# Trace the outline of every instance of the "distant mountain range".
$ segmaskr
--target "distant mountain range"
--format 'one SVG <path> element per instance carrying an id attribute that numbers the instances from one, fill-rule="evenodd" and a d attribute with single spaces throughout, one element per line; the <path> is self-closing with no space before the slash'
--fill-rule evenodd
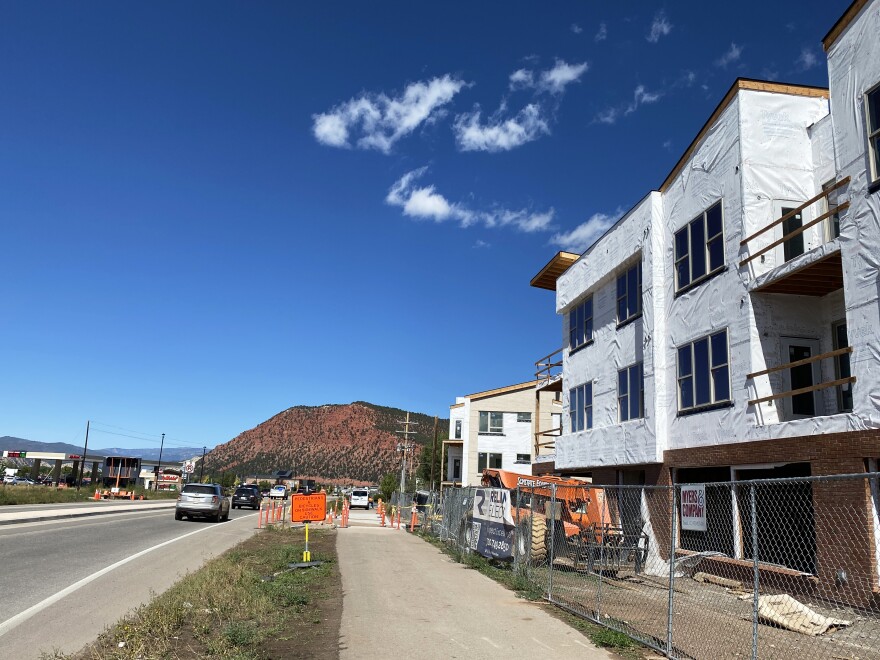
<path id="1" fill-rule="evenodd" d="M 84 446 L 65 443 L 49 443 L 8 436 L 2 436 L 0 440 L 0 454 L 4 451 L 34 451 L 73 454 L 81 454 Z M 120 456 L 138 457 L 149 460 L 159 460 L 159 447 L 145 448 L 114 448 L 100 449 L 89 447 L 89 455 Z M 165 446 L 162 451 L 162 462 L 177 463 L 196 456 L 201 456 L 202 448 L 191 448 L 169 447 Z"/>
<path id="2" fill-rule="evenodd" d="M 292 407 L 210 451 L 206 459 L 206 467 L 215 471 L 231 471 L 241 475 L 268 475 L 280 470 L 292 470 L 296 478 L 313 478 L 324 483 L 377 483 L 385 473 L 400 471 L 401 454 L 396 451 L 407 412 L 401 409 L 384 407 L 365 402 L 356 402 L 344 405 L 298 406 Z M 418 461 L 422 448 L 430 445 L 433 439 L 434 418 L 424 414 L 410 412 L 410 419 L 413 423 L 411 440 L 415 442 L 414 461 Z M 445 439 L 448 433 L 448 419 L 440 418 L 438 422 L 439 439 Z"/>

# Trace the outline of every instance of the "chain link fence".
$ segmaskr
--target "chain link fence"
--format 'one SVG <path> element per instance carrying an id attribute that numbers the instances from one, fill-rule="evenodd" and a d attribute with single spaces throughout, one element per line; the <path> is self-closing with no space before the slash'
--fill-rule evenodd
<path id="1" fill-rule="evenodd" d="M 514 523 L 512 569 L 527 577 L 552 603 L 622 633 L 673 658 L 780 658 L 858 660 L 880 657 L 880 522 L 878 512 L 880 473 L 863 475 L 652 486 L 569 486 L 535 483 L 509 492 Z M 466 553 L 475 551 L 478 525 L 472 517 L 477 488 L 446 489 L 434 515 L 420 514 L 421 528 Z"/>

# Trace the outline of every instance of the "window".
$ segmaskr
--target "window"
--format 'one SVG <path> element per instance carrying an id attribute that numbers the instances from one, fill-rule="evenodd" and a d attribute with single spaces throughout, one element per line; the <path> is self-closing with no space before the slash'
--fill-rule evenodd
<path id="1" fill-rule="evenodd" d="M 517 422 L 526 423 L 531 423 L 531 413 L 527 412 L 523 413 L 517 413 Z"/>
<path id="2" fill-rule="evenodd" d="M 824 222 L 825 227 L 826 241 L 832 240 L 840 236 L 840 218 L 839 213 L 834 210 L 838 207 L 839 202 L 838 199 L 839 187 L 827 192 L 825 212 L 834 211 Z M 823 191 L 827 190 L 835 185 L 837 181 L 832 180 L 822 185 Z"/>
<path id="3" fill-rule="evenodd" d="M 641 296 L 642 274 L 641 262 L 617 277 L 617 316 L 619 325 L 633 319 L 641 313 Z"/>
<path id="4" fill-rule="evenodd" d="M 593 421 L 592 408 L 592 382 L 570 389 L 569 410 L 572 432 L 582 431 L 586 429 L 591 429 Z"/>
<path id="5" fill-rule="evenodd" d="M 502 453 L 490 453 L 482 452 L 478 454 L 478 472 L 482 473 L 483 470 L 487 468 L 494 469 L 502 469 Z"/>
<path id="6" fill-rule="evenodd" d="M 869 90 L 866 94 L 866 125 L 868 137 L 868 150 L 870 170 L 870 180 L 875 183 L 880 177 L 880 85 L 876 85 L 873 89 Z"/>
<path id="7" fill-rule="evenodd" d="M 837 394 L 838 412 L 852 411 L 853 407 L 852 382 L 837 387 Z M 848 347 L 847 326 L 845 320 L 832 325 L 833 345 L 835 350 Z M 851 375 L 850 358 L 850 354 L 846 353 L 841 355 L 835 356 L 835 379 L 849 378 Z"/>
<path id="8" fill-rule="evenodd" d="M 453 480 L 459 480 L 461 477 L 461 459 L 454 458 L 452 462 L 452 476 Z"/>
<path id="9" fill-rule="evenodd" d="M 803 227 L 803 218 L 801 212 L 794 213 L 797 207 L 781 207 L 781 217 L 789 216 L 782 223 L 782 232 L 783 236 L 795 232 Z M 802 231 L 783 243 L 783 249 L 784 261 L 788 261 L 804 253 L 805 249 L 804 234 Z"/>
<path id="10" fill-rule="evenodd" d="M 519 463 L 530 463 L 531 461 L 531 455 L 529 454 L 517 454 L 516 462 Z"/>
<path id="11" fill-rule="evenodd" d="M 454 439 L 461 439 L 462 435 L 462 420 L 458 418 L 455 422 L 455 426 Z"/>
<path id="12" fill-rule="evenodd" d="M 503 434 L 503 413 L 499 412 L 479 411 L 479 434 Z"/>
<path id="13" fill-rule="evenodd" d="M 689 411 L 716 404 L 730 401 L 730 390 L 728 356 L 728 338 L 726 329 L 698 339 L 678 348 L 678 387 L 679 411 Z"/>
<path id="14" fill-rule="evenodd" d="M 643 363 L 639 362 L 618 372 L 618 397 L 619 421 L 623 422 L 629 420 L 644 417 Z"/>
<path id="15" fill-rule="evenodd" d="M 573 350 L 592 341 L 593 325 L 593 298 L 592 295 L 569 312 L 569 350 Z"/>
<path id="16" fill-rule="evenodd" d="M 676 292 L 680 291 L 707 278 L 724 267 L 723 228 L 721 202 L 719 201 L 675 233 L 674 246 Z"/>

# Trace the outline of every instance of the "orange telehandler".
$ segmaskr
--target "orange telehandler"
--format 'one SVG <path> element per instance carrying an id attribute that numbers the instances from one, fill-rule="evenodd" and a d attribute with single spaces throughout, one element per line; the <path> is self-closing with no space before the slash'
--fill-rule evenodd
<path id="1" fill-rule="evenodd" d="M 519 552 L 521 556 L 530 552 L 531 561 L 538 564 L 547 561 L 552 542 L 553 561 L 570 561 L 576 569 L 583 563 L 591 570 L 618 571 L 624 563 L 631 563 L 635 572 L 640 573 L 647 558 L 648 538 L 644 533 L 628 534 L 616 522 L 619 513 L 607 501 L 605 489 L 580 479 L 551 476 L 533 476 L 497 469 L 483 469 L 482 486 L 508 489 L 511 493 L 512 515 L 518 526 Z M 552 486 L 556 486 L 554 508 Z"/>

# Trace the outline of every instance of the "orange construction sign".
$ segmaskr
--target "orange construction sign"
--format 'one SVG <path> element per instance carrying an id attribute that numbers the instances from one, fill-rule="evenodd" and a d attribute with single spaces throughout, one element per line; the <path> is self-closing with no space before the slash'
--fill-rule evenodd
<path id="1" fill-rule="evenodd" d="M 309 495 L 294 495 L 291 499 L 291 522 L 311 522 L 322 521 L 326 516 L 326 493 L 318 493 Z"/>

